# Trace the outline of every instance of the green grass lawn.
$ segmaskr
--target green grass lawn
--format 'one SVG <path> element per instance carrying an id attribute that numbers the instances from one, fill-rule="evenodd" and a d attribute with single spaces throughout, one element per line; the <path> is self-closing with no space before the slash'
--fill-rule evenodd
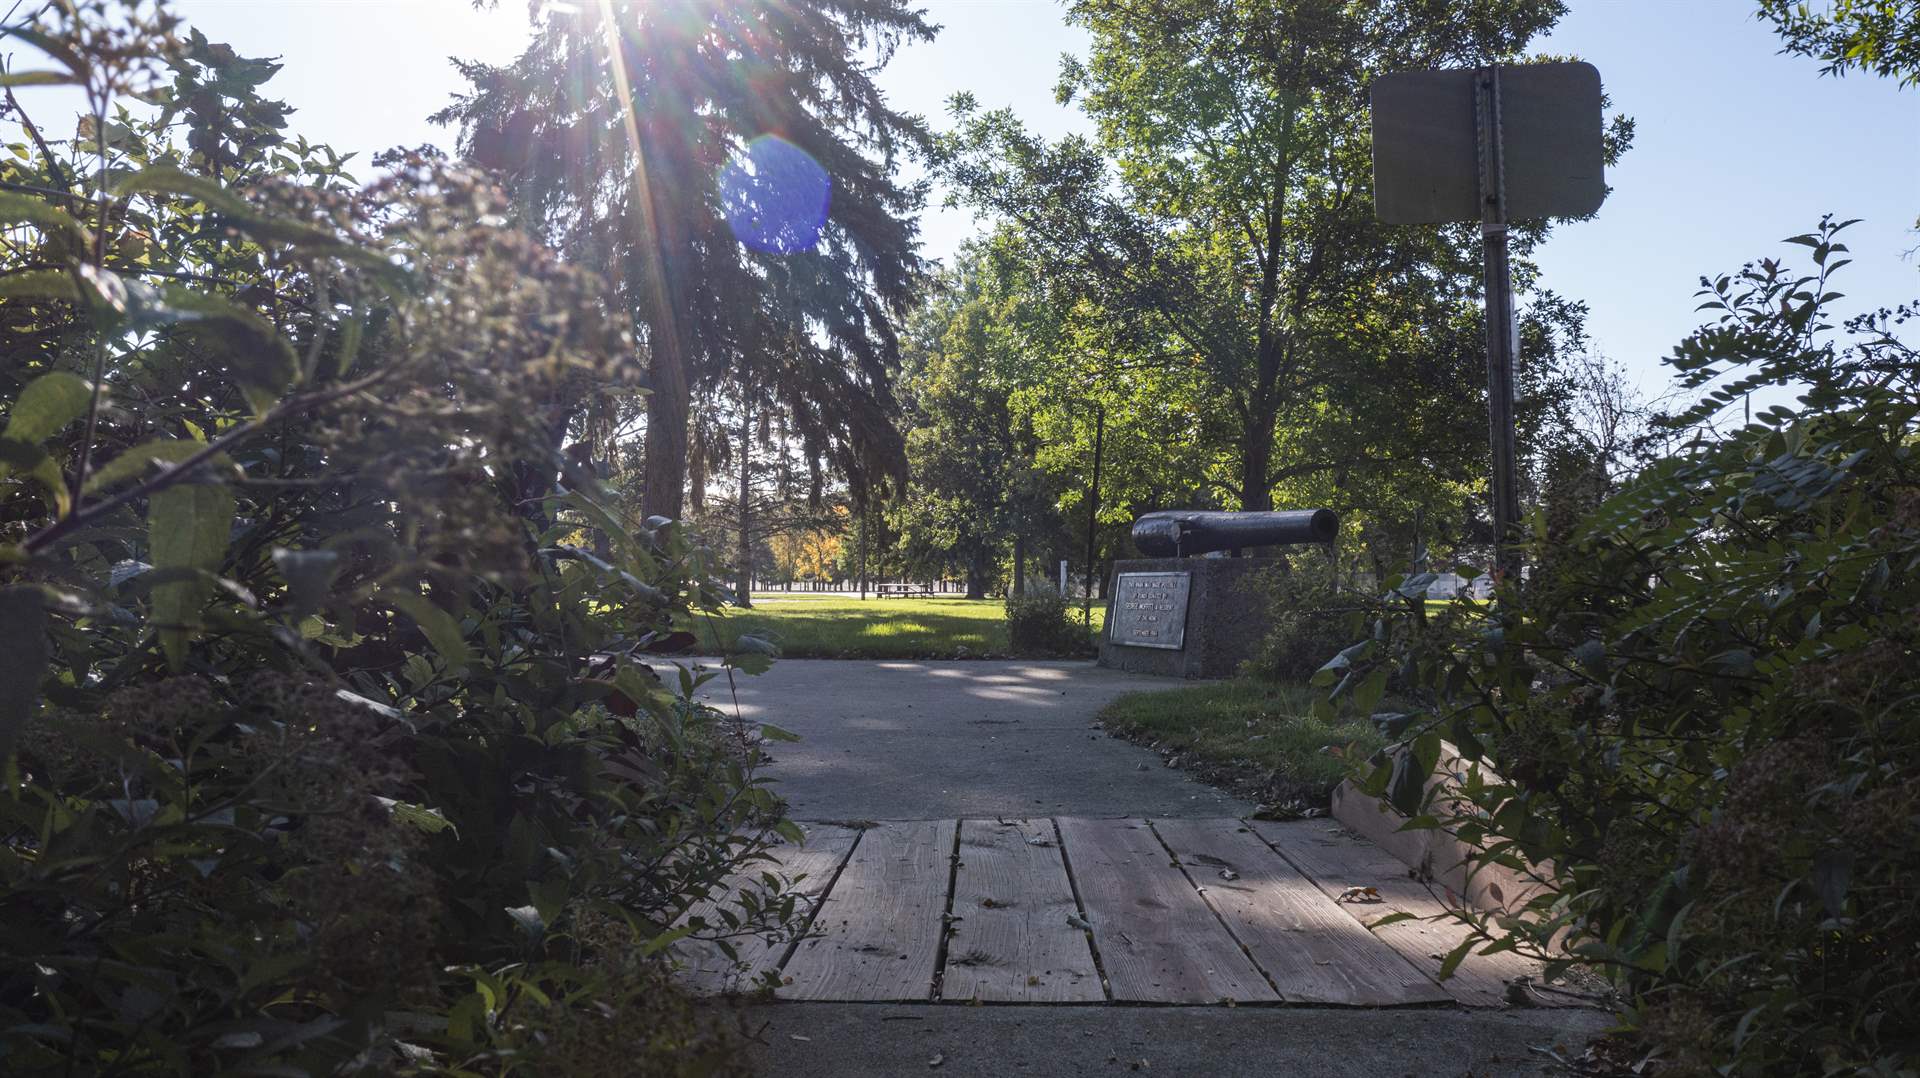
<path id="1" fill-rule="evenodd" d="M 1314 718 L 1310 707 L 1314 689 L 1242 679 L 1131 694 L 1111 702 L 1099 715 L 1108 732 L 1139 743 L 1158 746 L 1162 754 L 1178 758 L 1178 766 L 1257 803 L 1270 806 L 1324 807 L 1352 758 L 1365 759 L 1385 743 L 1370 721 L 1363 718 L 1344 718 L 1328 724 Z"/>
<path id="2" fill-rule="evenodd" d="M 752 609 L 730 609 L 726 617 L 701 622 L 697 630 L 706 649 L 718 650 L 722 642 L 742 633 L 765 637 L 779 646 L 783 656 L 797 658 L 908 659 L 1006 657 L 1009 649 L 1002 600 L 969 600 L 957 597 L 865 599 L 844 593 L 756 593 Z M 1095 631 L 1104 625 L 1104 606 L 1096 600 L 1092 612 Z"/>

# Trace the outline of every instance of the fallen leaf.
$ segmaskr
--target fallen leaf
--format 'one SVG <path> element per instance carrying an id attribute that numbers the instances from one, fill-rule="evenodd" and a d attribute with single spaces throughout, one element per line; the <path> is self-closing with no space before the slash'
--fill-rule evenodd
<path id="1" fill-rule="evenodd" d="M 944 1054 L 937 1054 L 927 1061 L 928 1068 L 936 1068 L 940 1066 L 944 1063 Z"/>

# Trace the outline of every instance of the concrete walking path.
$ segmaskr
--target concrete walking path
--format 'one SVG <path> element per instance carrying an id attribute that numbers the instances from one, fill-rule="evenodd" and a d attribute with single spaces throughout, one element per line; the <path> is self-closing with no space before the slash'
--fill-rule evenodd
<path id="1" fill-rule="evenodd" d="M 1278 969 L 1295 958 L 1282 929 L 1324 932 L 1364 913 L 1334 904 L 1324 890 L 1369 866 L 1386 890 L 1420 888 L 1378 851 L 1317 820 L 1270 831 L 1258 823 L 1235 825 L 1255 808 L 1162 765 L 1159 755 L 1091 728 L 1099 708 L 1125 693 L 1178 687 L 1179 682 L 1103 670 L 1088 663 L 785 660 L 764 675 L 708 684 L 708 701 L 802 736 L 797 744 L 773 744 L 768 775 L 811 836 L 800 850 L 823 921 L 809 941 L 767 943 L 752 956 L 793 976 L 779 992 L 812 998 L 751 1004 L 760 1070 L 798 1078 L 880 1075 L 1107 1075 L 1472 1076 L 1566 1074 L 1553 1057 L 1573 1058 L 1612 1018 L 1585 1006 L 1499 1009 L 1504 983 L 1444 985 L 1455 1004 L 1411 999 L 1395 1008 L 1317 1005 L 1309 992 L 1289 993 Z M 1008 917 L 999 894 L 1013 883 L 970 883 L 976 868 L 1012 882 L 1039 871 L 1004 872 L 985 844 L 967 845 L 967 829 L 1043 828 L 1030 843 L 981 841 L 1017 852 L 1046 851 L 1044 828 L 1072 841 L 1065 816 L 1109 822 L 1075 827 L 1131 828 L 1177 845 L 1194 837 L 1251 845 L 1250 831 L 1280 844 L 1252 870 L 1219 871 L 1219 853 L 1159 855 L 1171 845 L 1113 861 L 1165 875 L 1157 891 L 1107 879 L 1099 896 L 1021 883 L 1051 904 L 1041 919 Z M 1249 1000 L 1270 983 L 1282 1000 L 1264 1004 L 1177 1006 L 1130 1004 L 1105 967 L 1090 975 L 1053 920 L 1070 906 L 1095 954 L 1120 959 L 1168 910 L 1173 895 L 1189 916 L 1183 921 L 1237 942 L 1223 956 L 1258 955 L 1266 984 L 1251 984 Z M 1283 873 L 1282 861 L 1314 855 L 1285 847 L 1294 833 L 1320 844 L 1352 844 L 1349 860 L 1322 870 L 1320 896 Z M 847 990 L 841 981 L 880 978 L 870 957 L 882 951 L 911 972 L 911 997 L 942 1002 L 877 1002 L 893 991 Z M 863 876 L 848 878 L 860 847 L 869 821 L 912 821 L 888 827 L 910 831 Z M 1405 939 L 1345 940 L 1349 950 L 1397 949 L 1407 970 L 1438 960 L 1417 937 L 1428 922 L 1402 922 Z M 1067 972 L 994 979 L 999 952 Z M 1337 913 L 1326 923 L 1268 925 L 1285 898 L 1293 911 Z M 906 940 L 892 926 L 923 921 L 936 927 Z M 697 961 L 688 974 L 711 983 L 722 971 Z M 1333 934 L 1298 944 L 1304 953 L 1334 946 Z M 942 932 L 938 920 L 974 916 L 975 945 L 964 920 Z M 1026 993 L 1037 1002 L 967 1005 Z M 1249 884 L 1259 884 L 1250 905 L 1234 899 Z M 1470 988 L 1480 993 L 1478 1008 L 1457 1003 Z M 811 970 L 802 947 L 827 956 Z M 964 989 L 956 978 L 970 975 L 987 988 Z M 1343 960 L 1311 954 L 1313 967 Z M 821 1002 L 837 995 L 875 1002 Z M 1158 956 L 1177 965 L 1178 946 Z M 1167 884 L 1179 872 L 1189 887 Z"/>
<path id="2" fill-rule="evenodd" d="M 1089 728 L 1102 706 L 1125 693 L 1178 687 L 1181 682 L 1105 670 L 1089 662 L 781 660 L 762 676 L 735 678 L 740 712 L 748 720 L 772 723 L 801 736 L 801 742 L 768 746 L 775 760 L 767 772 L 796 819 L 815 821 L 977 818 L 1028 816 L 1240 817 L 1255 807 L 1167 767 L 1155 753 Z M 724 677 L 706 686 L 705 699 L 730 711 L 734 702 Z"/>

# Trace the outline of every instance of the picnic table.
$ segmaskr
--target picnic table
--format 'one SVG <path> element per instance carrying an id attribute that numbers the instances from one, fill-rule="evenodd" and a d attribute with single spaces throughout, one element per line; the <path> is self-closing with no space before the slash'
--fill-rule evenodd
<path id="1" fill-rule="evenodd" d="M 931 584 L 886 583 L 876 584 L 876 598 L 897 597 L 934 597 L 934 591 Z"/>

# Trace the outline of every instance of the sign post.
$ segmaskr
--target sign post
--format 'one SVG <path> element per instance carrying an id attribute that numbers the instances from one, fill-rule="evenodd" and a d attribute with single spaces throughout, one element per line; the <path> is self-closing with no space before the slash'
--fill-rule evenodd
<path id="1" fill-rule="evenodd" d="M 1371 91 L 1376 216 L 1390 225 L 1479 221 L 1483 241 L 1491 458 L 1491 495 L 1497 566 L 1506 577 L 1518 574 L 1519 561 L 1511 533 L 1519 518 L 1514 408 L 1517 334 L 1508 245 L 1509 222 L 1552 216 L 1581 217 L 1596 213 L 1605 196 L 1600 77 L 1591 64 L 1572 62 L 1397 73 L 1377 79 Z"/>
<path id="2" fill-rule="evenodd" d="M 1519 571 L 1517 553 L 1509 542 L 1519 517 L 1514 383 L 1517 353 L 1517 316 L 1514 308 L 1508 243 L 1501 115 L 1501 76 L 1499 67 L 1487 67 L 1475 72 L 1475 123 L 1483 247 L 1486 339 L 1489 395 L 1492 518 L 1496 545 L 1495 562 L 1502 574 L 1510 577 Z"/>

